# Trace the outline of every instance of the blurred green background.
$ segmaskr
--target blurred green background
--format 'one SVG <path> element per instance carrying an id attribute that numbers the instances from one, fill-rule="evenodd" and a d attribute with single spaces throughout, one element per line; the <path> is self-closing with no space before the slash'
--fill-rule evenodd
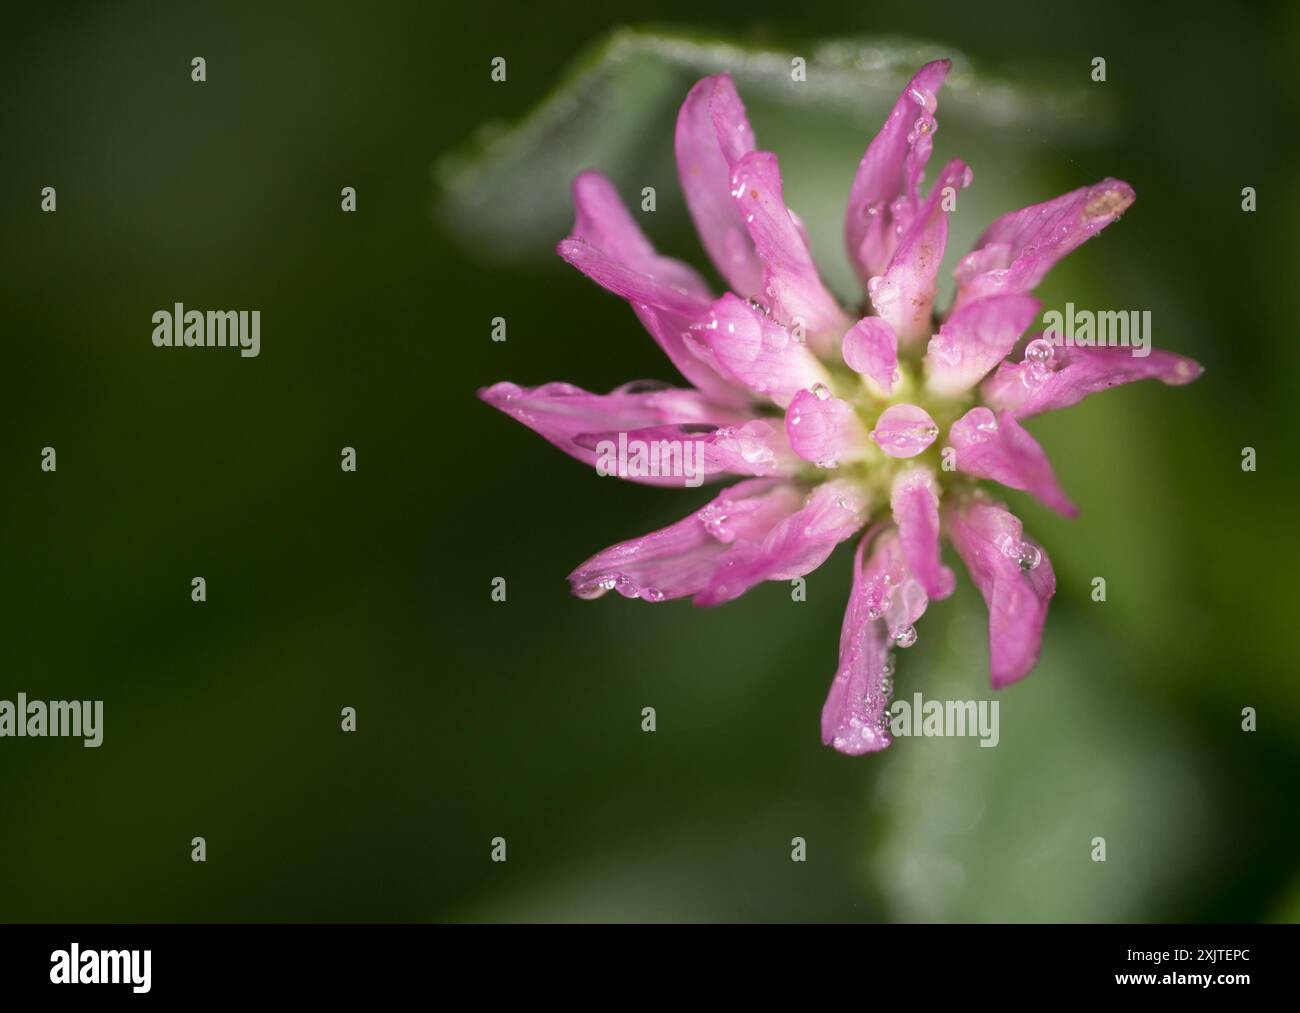
<path id="1" fill-rule="evenodd" d="M 1140 5 L 747 3 L 653 4 L 74 4 L 10 13 L 0 45 L 5 342 L 2 698 L 104 699 L 105 743 L 0 738 L 0 918 L 7 920 L 1297 920 L 1300 916 L 1300 646 L 1295 609 L 1296 293 L 1296 6 Z M 644 23 L 810 57 L 824 38 L 905 36 L 891 54 L 962 53 L 966 86 L 941 99 L 935 159 L 963 156 L 975 170 L 951 244 L 959 253 L 995 214 L 1113 174 L 1133 183 L 1139 199 L 1121 223 L 1062 263 L 1039 291 L 1045 304 L 1152 309 L 1155 344 L 1199 358 L 1207 374 L 1190 388 L 1132 385 L 1031 424 L 1083 514 L 1073 523 L 1009 496 L 1054 561 L 1060 582 L 1038 670 L 1001 700 L 1001 744 L 904 738 L 883 755 L 848 760 L 819 744 L 818 715 L 831 677 L 849 577 L 847 546 L 809 578 L 806 604 L 772 583 L 721 609 L 570 598 L 564 574 L 599 548 L 680 517 L 713 495 L 605 482 L 473 396 L 486 383 L 564 380 L 601 391 L 633 378 L 676 378 L 626 306 L 546 253 L 568 227 L 567 195 L 552 176 L 470 162 L 493 124 L 520 122 L 617 25 Z M 862 71 L 862 90 L 790 107 L 773 88 L 746 93 L 761 145 L 780 153 L 789 196 L 823 251 L 838 251 L 839 214 L 857 159 L 901 81 L 885 66 Z M 670 166 L 672 108 L 693 74 L 681 63 L 625 79 L 595 133 L 540 138 L 556 174 L 605 145 L 624 196 L 655 184 L 660 211 L 642 220 L 656 244 L 703 267 Z M 933 606 L 899 665 L 898 693 L 988 699 L 984 606 L 962 572 L 956 597 Z M 262 310 L 262 355 L 152 348 L 150 314 L 173 304 Z M 475 230 L 443 188 L 492 180 L 517 208 Z M 39 212 L 41 187 L 57 186 L 58 212 Z M 357 447 L 358 473 L 340 472 L 340 447 Z M 39 471 L 41 447 L 57 447 L 58 473 Z M 358 189 L 358 213 L 338 210 L 343 185 Z M 357 733 L 339 731 L 341 707 L 358 708 Z M 492 57 L 507 57 L 507 84 L 488 80 Z M 508 318 L 508 342 L 489 341 L 492 317 Z M 1257 187 L 1259 211 L 1240 211 L 1241 187 Z M 1107 58 L 1107 83 L 1088 81 L 1093 56 Z M 1108 578 L 1108 602 L 1089 600 L 1092 577 Z M 496 835 L 508 839 L 508 863 L 488 861 Z M 207 59 L 207 83 L 190 82 L 191 57 Z M 194 575 L 207 578 L 208 602 L 189 601 Z M 189 861 L 194 835 L 207 838 L 207 863 Z M 488 598 L 494 576 L 508 578 L 508 602 Z M 1241 472 L 1242 447 L 1258 449 L 1259 471 Z M 790 862 L 793 836 L 808 840 L 808 862 Z M 1090 861 L 1092 837 L 1107 838 L 1108 862 Z M 1244 706 L 1258 709 L 1258 732 L 1240 731 Z M 658 731 L 639 730 L 644 706 L 657 708 Z"/>

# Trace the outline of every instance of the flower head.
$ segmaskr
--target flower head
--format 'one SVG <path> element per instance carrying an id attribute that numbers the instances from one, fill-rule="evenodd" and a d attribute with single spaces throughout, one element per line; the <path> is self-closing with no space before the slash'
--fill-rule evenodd
<path id="1" fill-rule="evenodd" d="M 1041 308 L 1031 291 L 1057 261 L 1118 218 L 1135 200 L 1129 185 L 1112 178 L 997 218 L 956 266 L 957 297 L 942 318 L 934 310 L 937 282 L 956 194 L 972 183 L 972 171 L 956 158 L 942 167 L 927 192 L 923 185 L 948 60 L 918 70 L 863 155 L 850 193 L 844 224 L 845 250 L 867 294 L 860 310 L 846 309 L 822 284 L 801 222 L 785 205 L 776 155 L 759 149 L 730 76 L 709 76 L 691 88 L 677 120 L 675 147 L 681 186 L 704 247 L 731 290 L 717 297 L 691 266 L 656 253 L 603 175 L 586 171 L 572 184 L 577 221 L 558 254 L 600 285 L 625 299 L 690 387 L 638 382 L 598 395 L 559 382 L 528 389 L 500 382 L 479 395 L 579 460 L 641 482 L 688 486 L 691 476 L 742 478 L 682 521 L 599 552 L 569 575 L 574 594 L 591 599 L 610 591 L 651 602 L 690 597 L 697 605 L 720 605 L 765 580 L 792 580 L 816 569 L 839 543 L 859 535 L 837 669 L 821 717 L 823 742 L 844 753 L 859 754 L 888 747 L 895 649 L 910 646 L 929 602 L 952 594 L 956 577 L 940 559 L 941 538 L 951 543 L 988 605 L 991 683 L 996 689 L 1024 677 L 1035 665 L 1055 576 L 1046 553 L 1009 511 L 979 487 L 982 479 L 1027 492 L 1055 511 L 1075 515 L 1043 449 L 1020 423 L 1035 414 L 1072 405 L 1094 391 L 1149 377 L 1177 386 L 1197 378 L 1202 368 L 1188 358 L 1157 350 L 1062 342 L 1058 333 L 1028 333 Z"/>

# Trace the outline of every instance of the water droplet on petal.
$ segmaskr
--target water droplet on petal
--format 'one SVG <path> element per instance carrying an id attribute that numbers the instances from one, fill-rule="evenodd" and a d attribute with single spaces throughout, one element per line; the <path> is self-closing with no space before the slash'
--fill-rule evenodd
<path id="1" fill-rule="evenodd" d="M 721 542 L 728 543 L 734 539 L 734 535 L 726 525 L 729 516 L 715 503 L 711 503 L 697 513 L 697 517 L 703 524 L 707 533 L 712 537 Z"/>
<path id="2" fill-rule="evenodd" d="M 574 589 L 574 594 L 579 597 L 588 600 L 596 599 L 615 587 L 617 582 L 616 578 L 612 576 L 605 576 Z"/>
<path id="3" fill-rule="evenodd" d="M 1020 371 L 1020 378 L 1022 385 L 1031 390 L 1038 390 L 1051 375 L 1051 369 L 1043 364 L 1024 363 Z"/>
<path id="4" fill-rule="evenodd" d="M 962 347 L 960 343 L 943 334 L 937 334 L 932 337 L 927 350 L 933 353 L 946 365 L 955 367 L 959 365 L 963 357 Z"/>
<path id="5" fill-rule="evenodd" d="M 1008 536 L 1002 544 L 1001 549 L 1004 555 L 1016 561 L 1023 571 L 1029 571 L 1040 565 L 1042 557 L 1041 551 L 1030 542 Z"/>
<path id="6" fill-rule="evenodd" d="M 1025 363 L 1040 364 L 1046 364 L 1053 358 L 1054 350 L 1052 343 L 1047 340 L 1040 338 L 1032 341 L 1026 346 L 1024 357 Z"/>
<path id="7" fill-rule="evenodd" d="M 908 404 L 896 404 L 890 406 L 880 415 L 870 436 L 887 455 L 897 458 L 908 458 L 919 454 L 933 443 L 940 429 L 932 418 L 921 408 Z"/>

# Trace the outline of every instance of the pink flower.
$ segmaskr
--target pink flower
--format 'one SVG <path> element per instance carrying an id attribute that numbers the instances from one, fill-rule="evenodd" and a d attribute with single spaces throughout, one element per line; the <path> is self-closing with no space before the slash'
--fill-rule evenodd
<path id="1" fill-rule="evenodd" d="M 500 382 L 479 395 L 589 466 L 616 445 L 673 446 L 707 478 L 742 477 L 705 506 L 673 525 L 604 550 L 569 575 L 575 595 L 591 599 L 610 591 L 652 602 L 689 597 L 702 606 L 726 602 L 764 580 L 792 580 L 817 568 L 839 544 L 861 532 L 840 643 L 839 665 L 821 716 L 823 742 L 846 754 L 872 753 L 888 746 L 895 648 L 910 646 L 928 602 L 952 594 L 955 575 L 940 560 L 940 538 L 948 539 L 988 604 L 991 683 L 996 689 L 1024 677 L 1035 665 L 1055 579 L 1051 563 L 1017 518 L 978 487 L 981 479 L 1024 491 L 1058 512 L 1075 515 L 1042 448 L 1020 423 L 1034 414 L 1071 405 L 1095 391 L 1147 377 L 1180 386 L 1198 377 L 1202 368 L 1188 358 L 1156 350 L 1140 358 L 1127 347 L 1068 346 L 1026 333 L 1041 309 L 1030 293 L 1054 263 L 1118 218 L 1135 199 L 1129 185 L 1111 178 L 997 218 L 956 267 L 957 297 L 941 320 L 932 306 L 955 195 L 973 182 L 970 168 L 953 159 L 924 193 L 939 90 L 951 64 L 938 60 L 917 71 L 860 161 L 844 220 L 844 245 L 868 295 L 859 314 L 842 307 L 821 282 L 800 220 L 785 207 L 776 155 L 759 150 L 730 76 L 706 77 L 690 91 L 677 119 L 675 147 L 681 185 L 704 247 L 732 290 L 717 298 L 692 267 L 656 253 L 604 176 L 585 172 L 573 182 L 577 222 L 557 252 L 598 284 L 624 298 L 691 386 L 633 383 L 599 395 L 559 382 L 528 389 Z M 641 467 L 617 473 L 656 484 L 691 485 L 682 469 Z"/>

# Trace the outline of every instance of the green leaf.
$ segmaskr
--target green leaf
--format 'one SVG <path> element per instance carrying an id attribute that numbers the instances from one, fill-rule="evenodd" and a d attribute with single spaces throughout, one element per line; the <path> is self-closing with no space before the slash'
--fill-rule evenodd
<path id="1" fill-rule="evenodd" d="M 1144 706 L 1134 690 L 1141 673 L 1126 672 L 1113 641 L 1095 640 L 1095 625 L 1054 607 L 1040 663 L 1026 680 L 998 693 L 988 689 L 986 658 L 971 645 L 986 641 L 986 613 L 974 590 L 965 585 L 945 606 L 956 606 L 946 633 L 928 624 L 929 665 L 901 665 L 894 700 L 980 700 L 998 701 L 998 742 L 990 749 L 973 737 L 898 737 L 889 752 L 891 767 L 879 783 L 880 836 L 871 855 L 870 874 L 895 921 L 1116 921 L 1148 917 L 1207 888 L 1202 866 L 1216 845 L 1216 815 L 1210 801 L 1217 777 L 1200 759 L 1206 752 L 1165 707 Z M 1097 838 L 1105 841 L 1105 861 L 1098 861 Z"/>
<path id="2" fill-rule="evenodd" d="M 467 247 L 497 260 L 546 258 L 571 226 L 570 181 L 580 170 L 594 167 L 611 177 L 636 207 L 642 186 L 656 186 L 658 203 L 669 219 L 682 214 L 672 154 L 674 117 L 690 86 L 702 76 L 727 71 L 735 78 L 763 147 L 780 155 L 788 199 L 809 225 L 817 257 L 839 265 L 839 221 L 858 159 L 910 75 L 925 61 L 947 56 L 955 63 L 942 97 L 941 148 L 951 132 L 953 152 L 973 163 L 978 180 L 982 169 L 994 168 L 998 178 L 1024 172 L 1029 156 L 1060 139 L 1095 135 L 1103 121 L 1096 92 L 1017 83 L 975 72 L 963 55 L 939 44 L 900 39 L 848 39 L 819 42 L 799 50 L 766 49 L 666 31 L 618 30 L 578 62 L 554 93 L 517 126 L 488 123 L 473 141 L 435 164 L 439 218 Z M 806 59 L 806 81 L 792 81 L 793 57 Z M 848 283 L 846 266 L 829 273 L 833 288 Z"/>

